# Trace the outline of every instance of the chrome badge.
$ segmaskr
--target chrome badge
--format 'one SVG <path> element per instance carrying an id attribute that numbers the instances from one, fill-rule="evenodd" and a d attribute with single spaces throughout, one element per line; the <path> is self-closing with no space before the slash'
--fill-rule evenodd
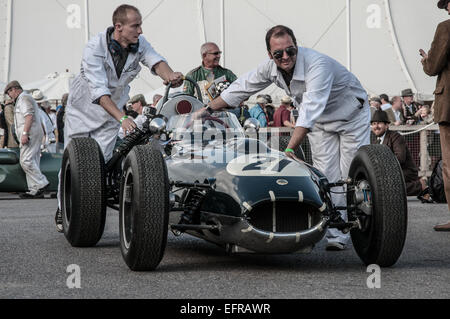
<path id="1" fill-rule="evenodd" d="M 284 179 L 279 179 L 275 182 L 279 185 L 282 186 L 288 185 L 288 181 Z"/>

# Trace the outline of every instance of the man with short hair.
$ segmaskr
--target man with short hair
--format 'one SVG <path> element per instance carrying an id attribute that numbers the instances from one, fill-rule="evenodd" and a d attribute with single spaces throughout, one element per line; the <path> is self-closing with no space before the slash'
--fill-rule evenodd
<path id="1" fill-rule="evenodd" d="M 159 94 L 155 94 L 153 97 L 153 102 L 151 106 L 155 108 L 157 107 L 157 105 L 159 102 L 163 97 L 163 96 Z"/>
<path id="2" fill-rule="evenodd" d="M 388 109 L 392 108 L 392 106 L 389 101 L 389 98 L 387 94 L 380 94 L 381 106 L 381 110 L 386 111 Z"/>
<path id="3" fill-rule="evenodd" d="M 405 123 L 405 119 L 403 113 L 402 100 L 400 96 L 394 96 L 392 99 L 391 103 L 392 105 L 392 109 L 395 119 L 394 125 L 399 126 L 397 125 L 401 125 Z"/>
<path id="4" fill-rule="evenodd" d="M 207 93 L 206 87 L 216 79 L 224 76 L 227 82 L 231 83 L 235 81 L 237 77 L 231 70 L 224 68 L 220 66 L 220 59 L 222 53 L 217 45 L 212 42 L 207 42 L 202 45 L 201 48 L 202 65 L 188 72 L 186 76 L 192 78 L 199 86 L 202 92 L 203 103 L 208 103 L 210 99 Z M 190 95 L 197 96 L 194 86 L 191 82 L 185 80 L 184 87 L 184 92 Z"/>
<path id="5" fill-rule="evenodd" d="M 295 128 L 295 126 L 291 121 L 291 112 L 289 109 L 292 102 L 292 99 L 288 96 L 284 96 L 281 100 L 281 104 L 274 114 L 274 127 L 284 127 Z"/>
<path id="6" fill-rule="evenodd" d="M 123 107 L 129 98 L 129 84 L 141 71 L 141 63 L 150 69 L 153 74 L 162 78 L 166 84 L 171 82 L 173 87 L 180 86 L 183 82 L 183 75 L 172 70 L 164 58 L 155 51 L 151 45 L 142 35 L 142 17 L 140 12 L 136 7 L 128 5 L 121 5 L 113 13 L 113 26 L 92 38 L 84 49 L 80 72 L 71 83 L 65 121 L 65 146 L 67 146 L 73 138 L 84 137 L 91 137 L 97 141 L 104 156 L 106 162 L 111 158 L 120 126 L 127 135 L 135 129 L 136 125 L 133 120 L 124 114 Z M 58 231 L 63 233 L 62 224 L 62 215 L 58 207 L 55 219 Z"/>
<path id="7" fill-rule="evenodd" d="M 359 148 L 370 143 L 370 113 L 366 93 L 358 79 L 343 66 L 335 60 L 314 50 L 298 46 L 293 30 L 285 26 L 279 25 L 270 29 L 266 35 L 266 45 L 269 59 L 259 65 L 257 69 L 244 75 L 237 80 L 205 109 L 198 111 L 197 116 L 226 108 L 227 106 L 238 105 L 241 101 L 266 88 L 273 83 L 285 90 L 286 94 L 292 97 L 299 111 L 299 115 L 294 132 L 285 154 L 290 157 L 295 157 L 293 150 L 297 149 L 307 134 L 310 142 L 314 166 L 324 173 L 330 182 L 335 182 L 347 178 L 351 162 Z M 349 239 L 349 235 L 335 229 L 329 229 L 327 235 L 327 250 L 343 250 Z M 333 193 L 332 196 L 335 206 L 346 206 L 346 195 Z M 343 220 L 346 220 L 346 211 L 341 211 Z M 340 187 L 341 193 L 346 189 Z"/>
<path id="8" fill-rule="evenodd" d="M 438 76 L 436 86 L 435 94 L 434 117 L 434 122 L 439 124 L 440 137 L 443 163 L 443 173 L 444 187 L 449 211 L 450 213 L 450 84 L 450 62 L 449 58 L 450 54 L 450 18 L 438 24 L 431 47 L 427 55 L 421 48 L 422 61 L 424 72 L 430 76 Z M 439 0 L 437 4 L 438 8 L 446 11 L 450 15 L 450 0 Z M 433 227 L 437 231 L 450 231 L 450 221 Z"/>
<path id="9" fill-rule="evenodd" d="M 378 144 L 382 144 L 388 146 L 393 152 L 400 163 L 405 180 L 407 193 L 408 196 L 416 196 L 424 203 L 431 203 L 433 202 L 431 198 L 428 186 L 426 184 L 425 179 L 420 179 L 418 175 L 418 170 L 413 160 L 409 149 L 403 136 L 398 133 L 399 132 L 389 130 L 389 120 L 386 112 L 381 110 L 377 110 L 371 120 L 371 129 L 377 138 Z"/>
<path id="10" fill-rule="evenodd" d="M 12 81 L 5 87 L 4 94 L 10 96 L 15 102 L 15 115 L 14 120 L 17 137 L 20 142 L 20 164 L 26 176 L 28 192 L 19 195 L 23 199 L 43 198 L 44 191 L 49 184 L 48 180 L 42 173 L 40 169 L 40 159 L 41 143 L 44 135 L 39 114 L 39 108 L 33 98 L 28 94 L 24 92 L 18 81 Z"/>

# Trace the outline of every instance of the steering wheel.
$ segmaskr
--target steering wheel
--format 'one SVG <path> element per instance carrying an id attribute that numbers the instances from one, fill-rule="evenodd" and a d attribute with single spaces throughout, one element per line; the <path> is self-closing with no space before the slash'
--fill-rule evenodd
<path id="1" fill-rule="evenodd" d="M 200 119 L 202 120 L 202 124 L 204 124 L 207 120 L 219 123 L 220 124 L 226 129 L 230 128 L 229 127 L 228 124 L 223 121 L 220 119 L 216 117 L 211 116 L 207 116 Z M 194 124 L 195 120 L 191 120 L 185 127 L 185 129 L 188 129 Z"/>

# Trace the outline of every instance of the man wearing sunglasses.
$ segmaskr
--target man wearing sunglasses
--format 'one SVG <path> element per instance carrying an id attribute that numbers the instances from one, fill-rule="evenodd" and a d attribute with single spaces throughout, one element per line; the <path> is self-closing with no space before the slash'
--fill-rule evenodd
<path id="1" fill-rule="evenodd" d="M 197 82 L 202 92 L 202 98 L 205 103 L 209 102 L 210 98 L 206 92 L 206 86 L 214 80 L 224 76 L 227 82 L 231 83 L 237 79 L 236 75 L 230 70 L 220 66 L 220 61 L 222 53 L 217 45 L 211 42 L 207 42 L 201 46 L 200 52 L 202 57 L 202 65 L 189 72 L 186 76 L 191 78 Z M 191 95 L 196 95 L 194 86 L 190 81 L 185 81 L 184 86 L 184 92 Z"/>
<path id="2" fill-rule="evenodd" d="M 280 25 L 274 27 L 267 32 L 266 43 L 269 59 L 258 66 L 256 70 L 249 72 L 238 79 L 218 98 L 213 101 L 204 109 L 198 111 L 198 116 L 220 110 L 228 106 L 237 105 L 244 100 L 274 83 L 281 88 L 294 100 L 294 105 L 299 109 L 299 115 L 293 135 L 285 152 L 287 156 L 295 158 L 293 150 L 299 146 L 307 134 L 310 142 L 314 166 L 323 172 L 330 182 L 335 182 L 348 176 L 349 167 L 357 150 L 364 145 L 370 144 L 370 114 L 367 94 L 357 78 L 343 66 L 332 58 L 311 49 L 297 46 L 296 38 L 291 29 Z M 328 244 L 326 250 L 343 250 L 349 239 L 349 235 L 334 229 L 329 229 L 327 235 Z M 346 194 L 332 194 L 333 200 L 336 206 L 346 206 Z M 346 220 L 346 211 L 341 211 L 342 218 Z M 332 189 L 338 192 L 344 189 Z"/>

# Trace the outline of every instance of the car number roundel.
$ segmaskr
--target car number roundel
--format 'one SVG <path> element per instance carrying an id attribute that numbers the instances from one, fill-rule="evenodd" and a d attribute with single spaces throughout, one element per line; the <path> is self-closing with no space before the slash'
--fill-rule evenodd
<path id="1" fill-rule="evenodd" d="M 248 154 L 250 155 L 243 155 L 235 158 L 227 164 L 227 171 L 230 175 L 239 176 L 256 176 L 293 177 L 309 176 L 307 169 L 303 167 L 296 162 L 286 157 L 274 155 Z"/>

